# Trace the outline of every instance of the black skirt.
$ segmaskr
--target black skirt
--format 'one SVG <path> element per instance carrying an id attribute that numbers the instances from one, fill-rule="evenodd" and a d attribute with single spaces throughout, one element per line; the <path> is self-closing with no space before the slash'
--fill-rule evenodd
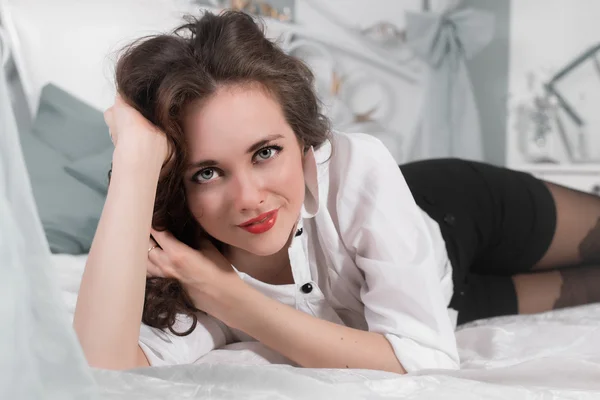
<path id="1" fill-rule="evenodd" d="M 541 259 L 549 247 L 556 229 L 556 211 L 553 197 L 545 184 L 529 174 L 481 163 L 454 159 L 436 159 L 415 162 L 399 166 L 418 205 L 439 224 L 453 270 L 454 293 L 450 306 L 458 311 L 458 323 L 462 324 L 473 320 L 501 315 L 516 314 L 518 310 L 516 294 L 511 276 L 528 271 Z"/>

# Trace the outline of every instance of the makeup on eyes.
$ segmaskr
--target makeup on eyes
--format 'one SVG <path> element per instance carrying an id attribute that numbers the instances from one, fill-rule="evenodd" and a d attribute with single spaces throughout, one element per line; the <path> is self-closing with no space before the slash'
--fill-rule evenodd
<path id="1" fill-rule="evenodd" d="M 252 164 L 260 164 L 277 158 L 283 149 L 283 147 L 279 145 L 275 144 L 270 144 L 259 149 L 255 151 L 252 157 Z M 196 163 L 196 165 L 203 165 L 201 164 L 208 165 L 201 169 L 192 175 L 191 179 L 194 183 L 201 184 L 206 184 L 213 180 L 202 181 L 198 179 L 200 175 L 204 172 L 209 171 L 216 171 L 219 169 L 215 166 L 219 163 L 212 161 L 205 161 L 200 163 Z M 266 150 L 274 151 L 274 154 L 267 158 L 261 158 L 260 153 Z M 259 159 L 257 162 L 257 157 Z"/>

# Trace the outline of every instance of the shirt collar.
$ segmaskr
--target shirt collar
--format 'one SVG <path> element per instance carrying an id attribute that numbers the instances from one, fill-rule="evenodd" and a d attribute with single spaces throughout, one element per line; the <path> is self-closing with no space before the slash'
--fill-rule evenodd
<path id="1" fill-rule="evenodd" d="M 305 198 L 301 213 L 301 218 L 312 218 L 319 212 L 319 178 L 321 174 L 320 170 L 322 167 L 328 160 L 331 154 L 331 143 L 327 141 L 316 150 L 311 146 L 305 154 L 303 163 L 305 184 Z"/>

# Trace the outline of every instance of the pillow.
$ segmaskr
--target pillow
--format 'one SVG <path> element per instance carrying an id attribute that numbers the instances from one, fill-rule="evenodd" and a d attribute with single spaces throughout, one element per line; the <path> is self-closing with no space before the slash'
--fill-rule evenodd
<path id="1" fill-rule="evenodd" d="M 93 108 L 74 97 L 65 91 L 52 84 L 48 84 L 42 89 L 38 110 L 31 132 L 51 147 L 59 152 L 70 160 L 75 160 L 88 155 L 96 153 L 112 145 L 102 112 Z"/>
<path id="2" fill-rule="evenodd" d="M 21 134 L 21 143 L 38 211 L 52 253 L 84 254 L 88 252 L 97 226 L 104 202 L 104 196 L 79 181 L 65 172 L 64 166 L 69 162 L 67 158 L 34 135 L 28 132 Z"/>
<path id="3" fill-rule="evenodd" d="M 106 195 L 108 188 L 108 171 L 110 170 L 114 148 L 111 146 L 96 154 L 88 157 L 84 157 L 70 163 L 64 167 L 67 173 L 77 179 L 82 183 L 95 190 L 102 195 Z"/>

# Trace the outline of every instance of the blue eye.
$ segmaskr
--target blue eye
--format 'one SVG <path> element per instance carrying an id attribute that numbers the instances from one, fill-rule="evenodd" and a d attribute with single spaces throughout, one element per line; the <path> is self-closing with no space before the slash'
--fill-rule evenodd
<path id="1" fill-rule="evenodd" d="M 255 153 L 255 160 L 259 162 L 268 160 L 277 156 L 282 149 L 282 147 L 278 146 L 268 146 L 270 147 L 265 147 L 259 150 Z"/>
<path id="2" fill-rule="evenodd" d="M 213 180 L 218 176 L 216 170 L 213 168 L 206 168 L 201 170 L 194 175 L 193 180 L 199 183 L 205 183 Z"/>

